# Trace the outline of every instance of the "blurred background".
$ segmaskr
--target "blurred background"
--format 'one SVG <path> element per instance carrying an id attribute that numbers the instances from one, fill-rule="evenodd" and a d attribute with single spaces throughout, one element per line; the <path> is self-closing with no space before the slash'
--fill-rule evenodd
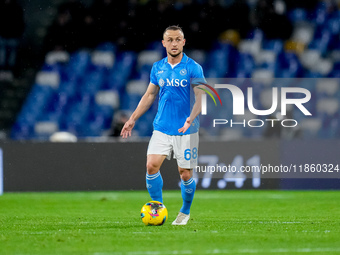
<path id="1" fill-rule="evenodd" d="M 307 88 L 313 93 L 308 108 L 314 116 L 306 118 L 298 111 L 290 113 L 292 118 L 299 120 L 299 128 L 290 133 L 277 129 L 239 129 L 235 131 L 212 130 L 212 122 L 202 123 L 201 136 L 208 137 L 217 135 L 232 139 L 267 139 L 271 138 L 292 139 L 331 139 L 340 137 L 339 88 L 340 66 L 340 1 L 334 0 L 195 0 L 170 1 L 152 0 L 90 0 L 84 1 L 72 0 L 58 1 L 46 0 L 0 0 L 0 140 L 48 140 L 55 132 L 67 131 L 79 139 L 92 138 L 105 140 L 117 139 L 123 124 L 137 105 L 148 85 L 152 64 L 167 55 L 161 44 L 163 30 L 170 25 L 178 25 L 183 28 L 187 41 L 185 53 L 202 65 L 206 78 L 279 78 L 291 80 L 297 78 L 301 81 L 297 86 Z M 148 112 L 137 122 L 134 132 L 134 138 L 150 137 L 152 131 L 152 123 L 158 107 L 155 103 Z M 259 85 L 254 96 L 258 109 L 267 109 L 265 100 L 272 85 Z M 227 103 L 232 107 L 230 99 Z"/>

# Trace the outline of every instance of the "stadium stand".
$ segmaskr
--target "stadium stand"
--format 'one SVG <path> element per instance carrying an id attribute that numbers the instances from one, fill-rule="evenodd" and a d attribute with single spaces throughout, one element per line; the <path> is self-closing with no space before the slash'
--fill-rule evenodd
<path id="1" fill-rule="evenodd" d="M 300 86 L 311 91 L 312 97 L 307 107 L 313 114 L 313 119 L 305 119 L 301 112 L 293 110 L 292 115 L 301 122 L 300 138 L 316 138 L 326 139 L 340 137 L 340 125 L 339 102 L 340 97 L 339 80 L 329 78 L 340 78 L 340 8 L 334 1 L 319 1 L 307 8 L 292 5 L 290 1 L 266 1 L 246 1 L 248 11 L 253 12 L 258 3 L 265 2 L 273 8 L 284 7 L 280 15 L 284 17 L 284 21 L 292 25 L 291 34 L 285 38 L 279 37 L 274 33 L 269 35 L 259 27 L 253 27 L 246 34 L 238 28 L 223 27 L 223 31 L 233 31 L 225 36 L 207 43 L 208 49 L 194 49 L 195 42 L 191 42 L 188 48 L 190 56 L 202 65 L 207 78 L 244 78 L 263 79 L 282 78 L 282 83 L 287 78 L 301 78 Z M 11 130 L 11 138 L 15 140 L 36 139 L 47 139 L 55 132 L 68 131 L 79 138 L 108 135 L 113 124 L 112 120 L 115 115 L 134 110 L 148 84 L 152 63 L 162 58 L 165 52 L 158 41 L 148 42 L 142 51 L 132 50 L 118 34 L 113 41 L 102 42 L 93 48 L 79 48 L 71 52 L 66 49 L 49 51 L 46 55 L 44 64 L 36 75 L 35 82 L 22 107 Z M 150 136 L 152 131 L 151 123 L 157 108 L 153 106 L 137 123 L 135 135 L 142 136 Z M 259 109 L 269 107 L 263 99 L 268 97 L 268 83 L 257 84 L 254 102 Z M 263 138 L 267 136 L 263 129 L 253 129 L 245 128 L 232 131 L 240 138 Z M 229 136 L 225 130 L 210 129 L 211 122 L 206 119 L 202 124 L 202 134 L 209 136 L 219 135 Z M 174 8 L 178 11 L 187 7 L 186 2 L 178 1 L 177 5 L 167 8 Z M 302 78 L 324 78 L 317 83 Z M 148 9 L 148 3 L 133 10 L 135 11 Z M 190 41 L 190 25 L 186 28 L 183 24 Z M 226 98 L 227 107 L 232 107 L 230 98 Z M 133 35 L 128 36 L 127 40 L 133 40 Z M 203 1 L 197 1 L 198 6 Z M 283 22 L 281 17 L 278 22 Z"/>

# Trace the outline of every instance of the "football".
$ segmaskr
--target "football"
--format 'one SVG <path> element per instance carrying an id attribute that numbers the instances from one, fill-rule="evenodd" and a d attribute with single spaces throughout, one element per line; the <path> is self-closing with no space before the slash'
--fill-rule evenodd
<path id="1" fill-rule="evenodd" d="M 141 218 L 144 224 L 146 225 L 150 225 L 154 226 L 163 225 L 166 221 L 168 217 L 168 213 L 167 209 L 163 203 L 156 201 L 149 201 L 142 207 L 141 212 Z"/>

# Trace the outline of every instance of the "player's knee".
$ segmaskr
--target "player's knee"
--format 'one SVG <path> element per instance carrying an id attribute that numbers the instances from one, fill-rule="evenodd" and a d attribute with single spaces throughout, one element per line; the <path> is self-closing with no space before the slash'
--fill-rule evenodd
<path id="1" fill-rule="evenodd" d="M 159 166 L 153 162 L 148 161 L 146 165 L 147 171 L 148 174 L 151 175 L 157 173 L 159 170 Z"/>

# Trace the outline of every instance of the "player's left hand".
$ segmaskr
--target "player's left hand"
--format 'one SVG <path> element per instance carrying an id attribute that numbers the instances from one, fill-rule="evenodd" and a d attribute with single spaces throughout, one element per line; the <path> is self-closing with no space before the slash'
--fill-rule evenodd
<path id="1" fill-rule="evenodd" d="M 188 117 L 185 122 L 183 127 L 179 129 L 178 130 L 179 133 L 185 133 L 191 125 L 191 122 L 190 117 Z"/>
<path id="2" fill-rule="evenodd" d="M 131 119 L 129 119 L 124 125 L 121 131 L 121 136 L 124 138 L 128 138 L 126 137 L 131 136 L 131 131 L 133 128 L 135 124 L 135 121 Z"/>

